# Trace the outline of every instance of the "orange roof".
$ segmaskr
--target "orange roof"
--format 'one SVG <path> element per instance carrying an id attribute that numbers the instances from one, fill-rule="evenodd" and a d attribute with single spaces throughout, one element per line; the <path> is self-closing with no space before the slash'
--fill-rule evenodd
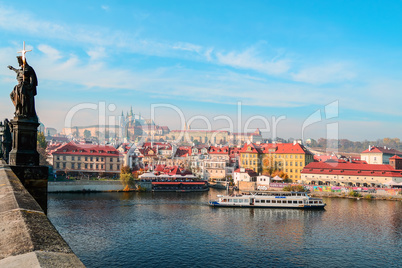
<path id="1" fill-rule="evenodd" d="M 241 150 L 240 152 L 243 153 L 263 153 L 268 154 L 266 153 L 285 154 L 311 154 L 304 146 L 298 143 L 288 143 L 268 144 L 264 143 L 258 144 L 251 143 L 249 144 L 245 144 Z"/>

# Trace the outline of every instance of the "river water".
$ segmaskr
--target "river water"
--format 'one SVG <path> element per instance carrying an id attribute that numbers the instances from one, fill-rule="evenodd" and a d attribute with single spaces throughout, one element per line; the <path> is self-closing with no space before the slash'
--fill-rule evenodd
<path id="1" fill-rule="evenodd" d="M 48 217 L 74 251 L 87 267 L 280 267 L 402 267 L 402 201 L 377 201 L 329 198 L 324 199 L 328 207 L 323 211 L 309 211 L 285 209 L 212 208 L 207 205 L 209 197 L 223 192 L 212 189 L 207 193 L 97 193 L 75 194 L 48 194 Z"/>

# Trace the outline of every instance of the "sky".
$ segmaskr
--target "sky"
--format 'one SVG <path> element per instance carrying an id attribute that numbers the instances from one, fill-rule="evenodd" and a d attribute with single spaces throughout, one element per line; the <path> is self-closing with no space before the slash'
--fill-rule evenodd
<path id="1" fill-rule="evenodd" d="M 73 125 L 85 126 L 101 123 L 112 124 L 118 121 L 118 116 L 130 110 L 146 118 L 152 118 L 157 124 L 179 129 L 186 123 L 193 129 L 216 129 L 239 131 L 251 131 L 259 126 L 265 137 L 308 138 L 330 137 L 354 140 L 374 140 L 386 137 L 402 137 L 401 114 L 402 64 L 402 1 L 268 1 L 224 1 L 155 1 L 36 1 L 21 3 L 0 0 L 0 63 L 0 117 L 12 118 L 14 110 L 9 95 L 16 83 L 15 74 L 7 66 L 19 67 L 16 58 L 25 40 L 27 49 L 33 49 L 25 55 L 28 62 L 35 70 L 39 80 L 36 108 L 39 118 L 44 125 L 61 131 L 64 126 Z"/>

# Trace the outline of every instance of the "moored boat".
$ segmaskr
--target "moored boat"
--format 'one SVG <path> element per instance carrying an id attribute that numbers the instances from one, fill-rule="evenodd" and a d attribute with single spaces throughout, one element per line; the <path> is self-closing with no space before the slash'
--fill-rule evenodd
<path id="1" fill-rule="evenodd" d="M 234 207 L 267 208 L 282 208 L 305 209 L 322 209 L 327 205 L 320 198 L 316 198 L 310 197 L 307 193 L 303 192 L 249 192 L 251 193 L 232 195 L 218 195 L 217 200 L 213 200 L 209 201 L 209 205 L 215 207 Z"/>

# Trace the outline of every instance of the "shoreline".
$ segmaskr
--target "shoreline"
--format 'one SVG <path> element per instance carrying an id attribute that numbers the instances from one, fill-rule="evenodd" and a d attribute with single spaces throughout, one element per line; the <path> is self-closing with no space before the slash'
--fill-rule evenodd
<path id="1" fill-rule="evenodd" d="M 343 193 L 323 192 L 309 192 L 309 195 L 313 197 L 317 197 L 338 198 L 357 199 L 358 200 L 364 199 L 365 200 L 377 200 L 398 201 L 402 201 L 402 195 L 380 195 L 373 193 L 359 193 L 362 195 L 358 197 L 353 196 L 349 196 L 347 193 Z M 371 198 L 367 197 L 371 195 Z"/>

